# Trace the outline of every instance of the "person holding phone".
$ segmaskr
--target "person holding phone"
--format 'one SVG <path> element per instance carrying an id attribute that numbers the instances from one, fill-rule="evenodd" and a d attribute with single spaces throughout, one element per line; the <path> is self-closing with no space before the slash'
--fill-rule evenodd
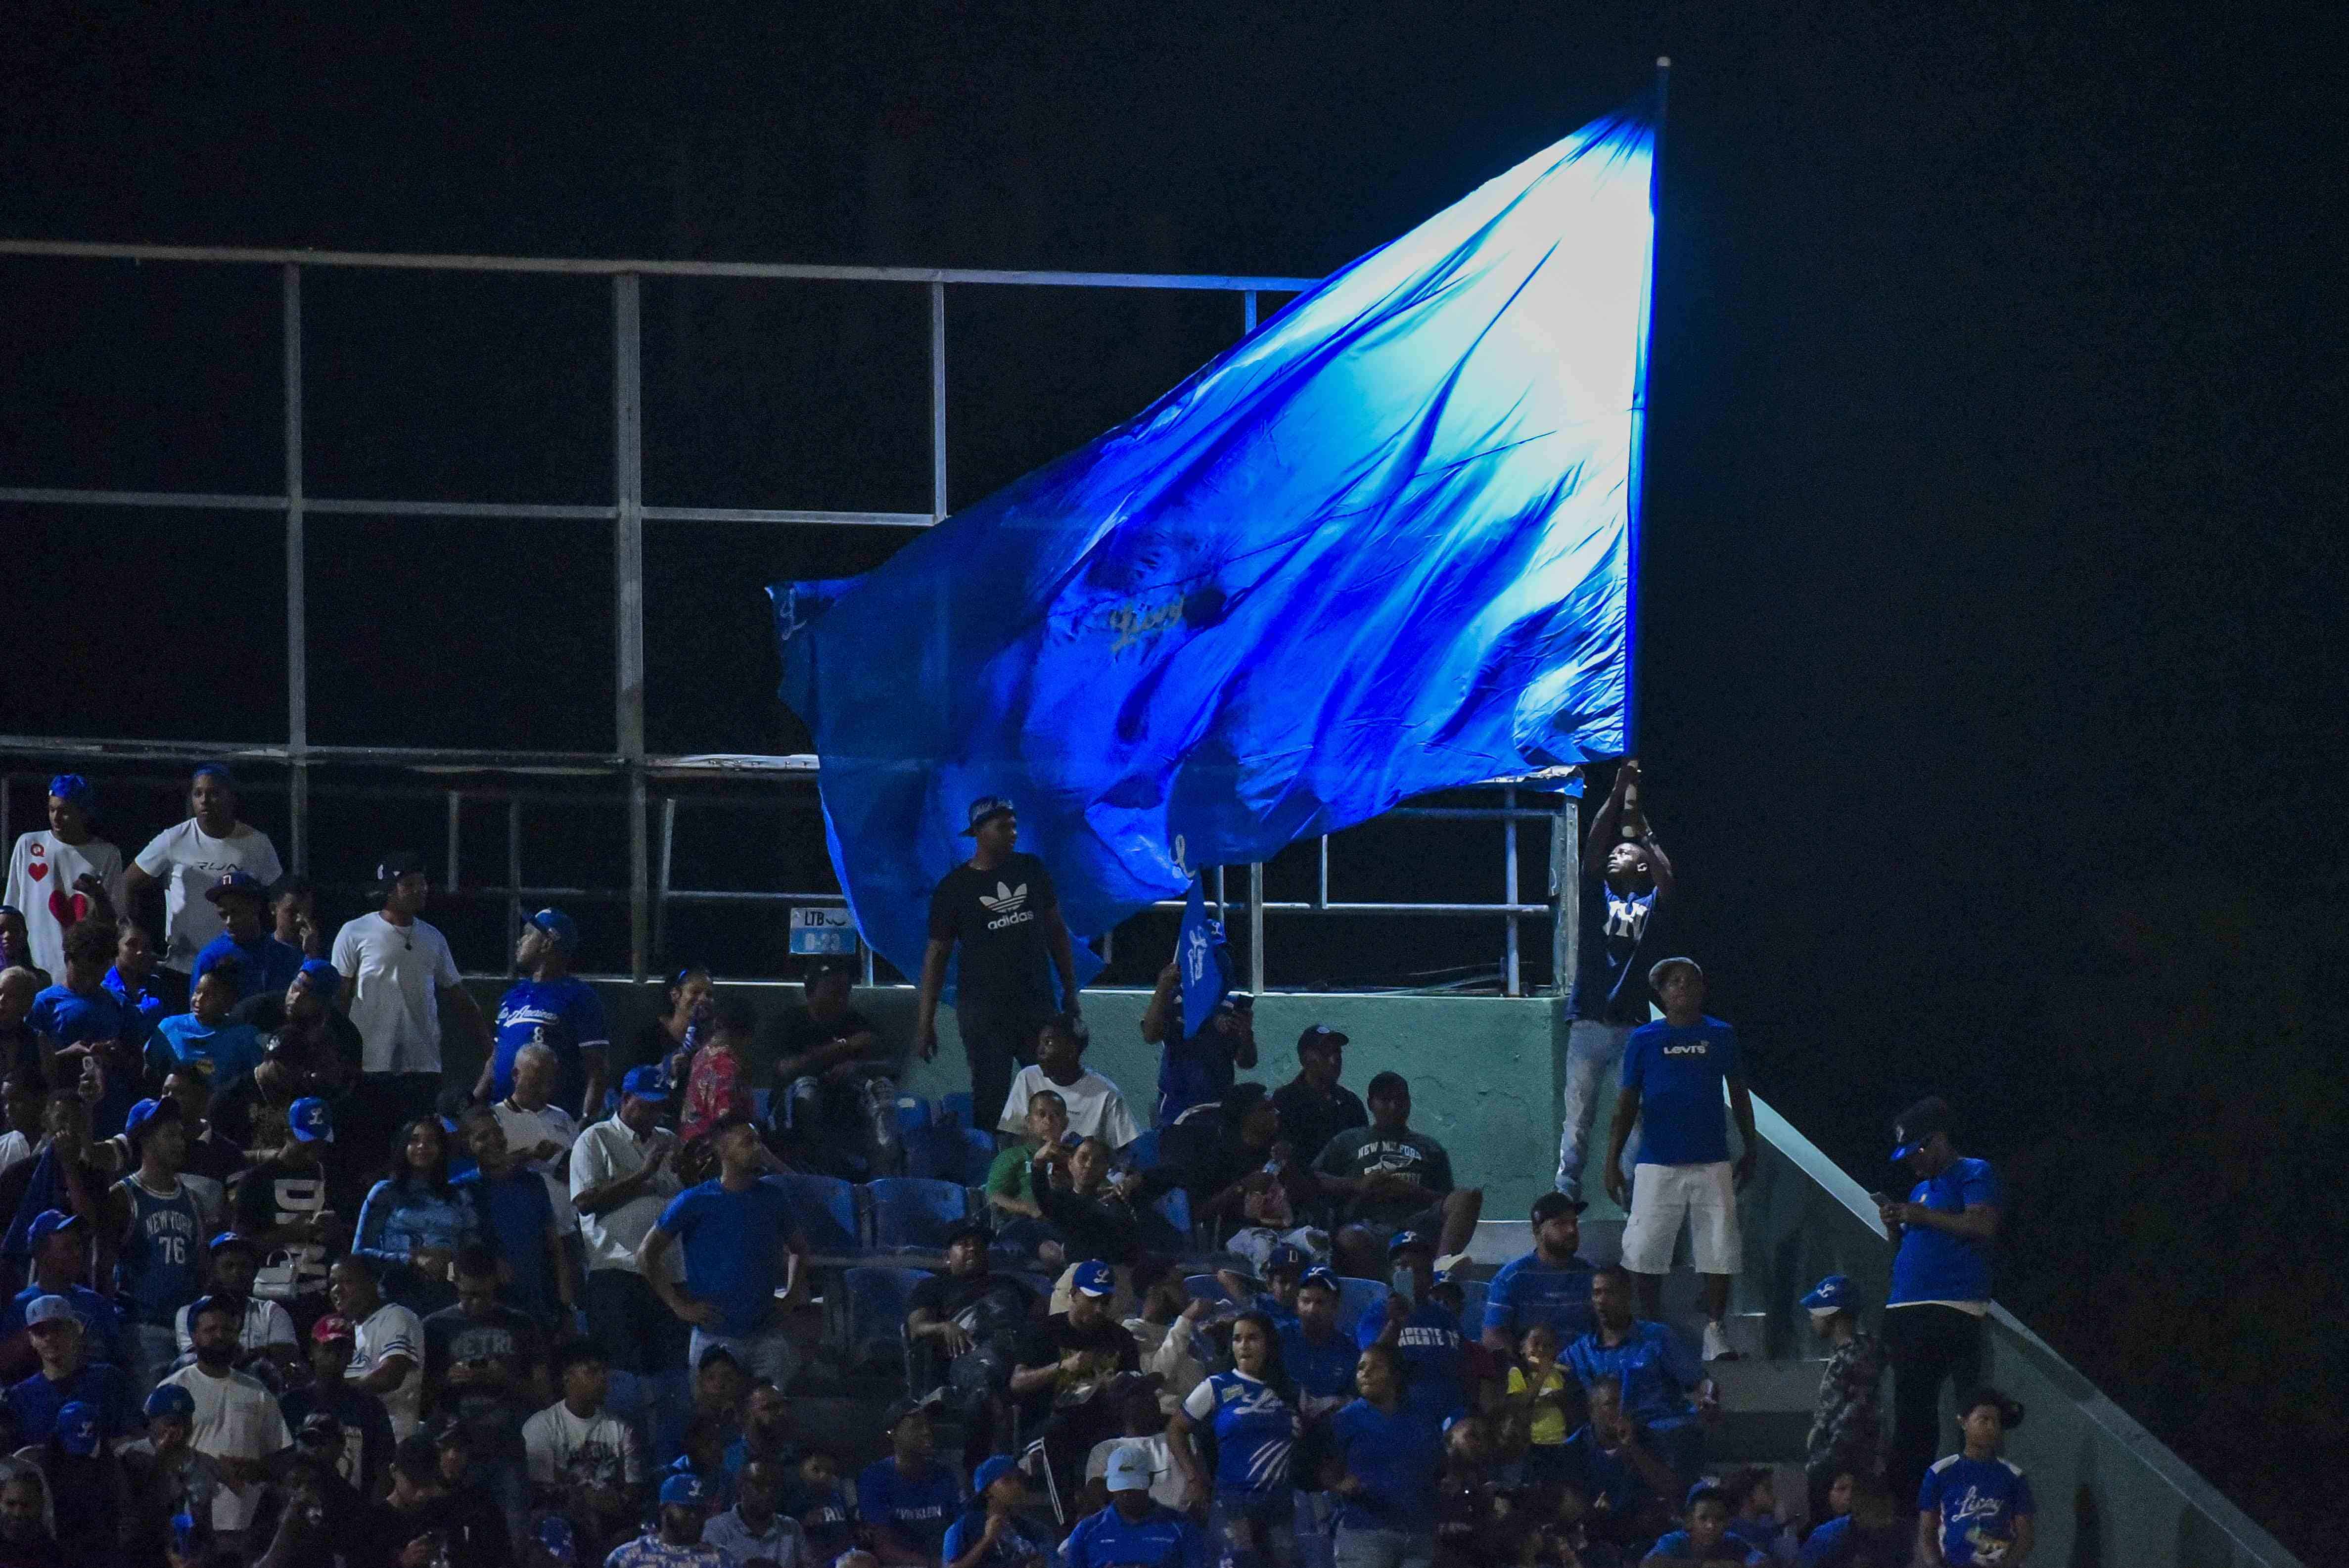
<path id="1" fill-rule="evenodd" d="M 1391 1289 L 1382 1313 L 1366 1313 L 1357 1327 L 1357 1341 L 1364 1351 L 1380 1345 L 1396 1350 L 1407 1376 L 1406 1401 L 1413 1411 L 1439 1427 L 1449 1417 L 1475 1408 L 1475 1390 L 1470 1387 L 1462 1326 L 1457 1315 L 1434 1297 L 1437 1276 L 1433 1240 L 1414 1231 L 1398 1233 L 1390 1242 Z"/>

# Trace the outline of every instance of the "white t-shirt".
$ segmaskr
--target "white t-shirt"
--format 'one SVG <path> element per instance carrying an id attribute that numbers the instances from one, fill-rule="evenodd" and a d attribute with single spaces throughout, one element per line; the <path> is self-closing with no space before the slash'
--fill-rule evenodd
<path id="1" fill-rule="evenodd" d="M 736 1506 L 711 1516 L 704 1526 L 703 1543 L 719 1548 L 730 1564 L 746 1563 L 755 1559 L 771 1562 L 779 1568 L 802 1568 L 810 1563 L 810 1552 L 804 1531 L 798 1522 L 778 1511 L 763 1535 L 753 1534 Z"/>
<path id="2" fill-rule="evenodd" d="M 354 1382 L 373 1374 L 388 1357 L 405 1356 L 412 1362 L 409 1374 L 389 1394 L 383 1396 L 396 1440 L 416 1431 L 420 1422 L 421 1368 L 425 1338 L 419 1318 L 410 1309 L 388 1302 L 357 1326 L 353 1355 L 345 1373 L 346 1380 Z"/>
<path id="3" fill-rule="evenodd" d="M 74 892 L 78 878 L 87 873 L 98 877 L 119 915 L 123 908 L 123 857 L 112 843 L 94 838 L 79 846 L 68 845 L 47 829 L 19 835 L 12 851 L 2 902 L 20 909 L 26 923 L 28 943 L 34 964 L 62 984 L 64 975 L 63 934 L 67 926 L 90 913 L 88 896 Z"/>
<path id="4" fill-rule="evenodd" d="M 204 895 L 230 870 L 243 871 L 265 885 L 274 885 L 285 874 L 277 853 L 266 834 L 239 821 L 225 839 L 206 835 L 192 817 L 155 836 L 135 859 L 136 866 L 164 883 L 167 944 L 159 962 L 181 974 L 190 970 L 199 951 L 225 930 L 218 906 Z"/>
<path id="5" fill-rule="evenodd" d="M 1109 1459 L 1119 1448 L 1129 1447 L 1142 1449 L 1149 1457 L 1153 1471 L 1153 1480 L 1149 1491 L 1153 1500 L 1170 1509 L 1183 1509 L 1186 1484 L 1183 1474 L 1173 1464 L 1165 1434 L 1157 1433 L 1145 1436 L 1112 1438 L 1095 1444 L 1088 1458 L 1085 1480 L 1105 1479 Z"/>
<path id="6" fill-rule="evenodd" d="M 670 1200 L 682 1191 L 674 1153 L 646 1189 L 634 1199 L 599 1214 L 579 1213 L 578 1221 L 588 1269 L 622 1269 L 636 1273 L 636 1253 Z M 642 1144 L 616 1114 L 586 1127 L 574 1143 L 569 1166 L 569 1188 L 572 1200 L 595 1187 L 639 1172 L 658 1140 L 675 1140 L 671 1133 L 657 1131 Z M 663 1261 L 671 1280 L 682 1280 L 682 1247 L 672 1247 Z"/>
<path id="7" fill-rule="evenodd" d="M 248 1296 L 239 1336 L 239 1349 L 255 1353 L 275 1344 L 299 1350 L 298 1341 L 291 1316 L 280 1303 L 255 1295 Z M 180 1354 L 192 1354 L 193 1347 L 190 1317 L 191 1305 L 180 1306 L 175 1315 L 175 1332 Z"/>
<path id="8" fill-rule="evenodd" d="M 32 1155 L 35 1150 L 23 1132 L 13 1128 L 0 1134 L 0 1172 Z"/>
<path id="9" fill-rule="evenodd" d="M 1067 1105 L 1069 1131 L 1079 1138 L 1098 1137 L 1113 1150 L 1122 1150 L 1140 1136 L 1140 1130 L 1116 1085 L 1089 1068 L 1072 1084 L 1064 1086 L 1049 1078 L 1040 1066 L 1028 1065 L 1018 1072 L 998 1123 L 1000 1130 L 1024 1134 L 1029 1102 L 1032 1094 L 1047 1088 L 1060 1095 Z"/>
<path id="10" fill-rule="evenodd" d="M 605 1409 L 584 1418 L 574 1415 L 561 1400 L 528 1418 L 522 1431 L 529 1476 L 534 1485 L 556 1489 L 587 1483 L 616 1490 L 641 1485 L 645 1479 L 643 1454 L 632 1427 Z"/>
<path id="11" fill-rule="evenodd" d="M 419 918 L 407 926 L 395 925 L 378 912 L 352 920 L 340 928 L 332 949 L 332 964 L 342 976 L 357 981 L 348 1016 L 363 1039 L 362 1068 L 366 1073 L 440 1073 L 442 1069 L 438 995 L 441 989 L 458 986 L 461 979 L 445 938 L 435 927 Z"/>
<path id="12" fill-rule="evenodd" d="M 165 1377 L 161 1382 L 186 1389 L 195 1402 L 191 1447 L 214 1459 L 263 1460 L 287 1448 L 292 1440 L 275 1398 L 259 1380 L 241 1371 L 216 1378 L 192 1365 Z M 215 1531 L 242 1531 L 250 1523 L 265 1487 L 258 1482 L 240 1488 L 224 1480 L 213 1497 L 212 1522 Z"/>
<path id="13" fill-rule="evenodd" d="M 522 1109 L 510 1098 L 497 1102 L 492 1109 L 510 1148 L 518 1151 L 530 1150 L 549 1140 L 569 1150 L 579 1136 L 578 1119 L 552 1102 L 535 1110 Z M 573 1204 L 564 1161 L 547 1161 L 533 1160 L 524 1161 L 525 1168 L 540 1175 L 548 1190 L 559 1233 L 571 1234 L 579 1231 L 579 1217 Z"/>

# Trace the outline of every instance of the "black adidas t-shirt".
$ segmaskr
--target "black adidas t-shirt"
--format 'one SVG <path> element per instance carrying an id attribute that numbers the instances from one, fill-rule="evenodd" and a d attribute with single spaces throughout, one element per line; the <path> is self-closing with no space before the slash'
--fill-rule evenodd
<path id="1" fill-rule="evenodd" d="M 1016 852 L 994 870 L 981 872 L 966 862 L 948 872 L 932 892 L 928 923 L 929 938 L 955 943 L 959 948 L 958 1007 L 1050 1010 L 1054 995 L 1050 956 L 1044 935 L 1044 917 L 1057 909 L 1057 896 L 1046 864 L 1036 855 Z"/>

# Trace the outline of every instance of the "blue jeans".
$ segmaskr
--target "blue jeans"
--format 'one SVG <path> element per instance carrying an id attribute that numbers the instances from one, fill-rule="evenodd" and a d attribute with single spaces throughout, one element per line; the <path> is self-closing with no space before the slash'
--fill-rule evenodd
<path id="1" fill-rule="evenodd" d="M 1332 1492 L 1299 1491 L 1295 1494 L 1293 1533 L 1299 1568 L 1332 1568 L 1331 1524 L 1337 1506 L 1337 1498 Z"/>
<path id="2" fill-rule="evenodd" d="M 1558 1162 L 1554 1182 L 1557 1191 L 1579 1200 L 1588 1148 L 1595 1119 L 1601 1080 L 1609 1071 L 1619 1068 L 1633 1026 L 1578 1018 L 1569 1025 L 1564 1086 Z M 1627 1181 L 1630 1175 L 1637 1134 L 1624 1153 L 1623 1171 Z"/>
<path id="3" fill-rule="evenodd" d="M 131 1379 L 133 1397 L 142 1400 L 171 1369 L 179 1356 L 176 1331 L 171 1326 L 137 1323 L 127 1326 L 124 1332 L 127 1344 L 133 1353 L 133 1366 L 124 1369 Z"/>
<path id="4" fill-rule="evenodd" d="M 1294 1493 L 1285 1486 L 1275 1491 L 1246 1491 L 1217 1490 L 1211 1501 L 1208 1536 L 1225 1568 L 1292 1568 L 1298 1559 Z"/>
<path id="5" fill-rule="evenodd" d="M 690 1367 L 698 1368 L 706 1351 L 714 1347 L 725 1347 L 751 1380 L 769 1379 L 780 1389 L 786 1388 L 799 1364 L 799 1354 L 781 1326 L 777 1326 L 750 1336 L 721 1336 L 695 1326 L 692 1331 L 688 1353 Z"/>

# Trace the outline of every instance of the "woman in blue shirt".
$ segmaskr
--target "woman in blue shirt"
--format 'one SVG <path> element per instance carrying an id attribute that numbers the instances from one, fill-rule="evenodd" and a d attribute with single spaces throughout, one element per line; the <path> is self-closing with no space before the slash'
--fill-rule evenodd
<path id="1" fill-rule="evenodd" d="M 422 1316 L 455 1302 L 451 1271 L 457 1249 L 479 1238 L 478 1211 L 452 1188 L 448 1178 L 448 1140 L 436 1117 L 425 1116 L 405 1122 L 395 1143 L 390 1176 L 376 1183 L 362 1204 L 352 1253 L 375 1263 L 382 1274 L 386 1296 Z"/>
<path id="2" fill-rule="evenodd" d="M 1400 1352 L 1391 1345 L 1374 1344 L 1364 1349 L 1357 1364 L 1356 1383 L 1361 1396 L 1331 1418 L 1330 1452 L 1324 1463 L 1324 1480 L 1343 1499 L 1336 1522 L 1333 1556 L 1340 1568 L 1432 1568 L 1435 1551 L 1435 1518 L 1443 1440 L 1438 1426 L 1406 1408 L 1403 1396 L 1405 1371 Z"/>
<path id="3" fill-rule="evenodd" d="M 1296 1562 L 1295 1508 L 1288 1465 L 1301 1427 L 1294 1385 L 1284 1368 L 1278 1331 L 1268 1313 L 1252 1310 L 1239 1315 L 1231 1332 L 1232 1371 L 1214 1373 L 1195 1387 L 1169 1420 L 1169 1454 L 1186 1480 L 1186 1505 L 1211 1497 L 1210 1534 L 1232 1568 L 1259 1568 L 1268 1563 L 1286 1568 Z M 1204 1424 L 1213 1435 L 1216 1455 L 1212 1487 L 1192 1447 L 1191 1433 Z"/>

